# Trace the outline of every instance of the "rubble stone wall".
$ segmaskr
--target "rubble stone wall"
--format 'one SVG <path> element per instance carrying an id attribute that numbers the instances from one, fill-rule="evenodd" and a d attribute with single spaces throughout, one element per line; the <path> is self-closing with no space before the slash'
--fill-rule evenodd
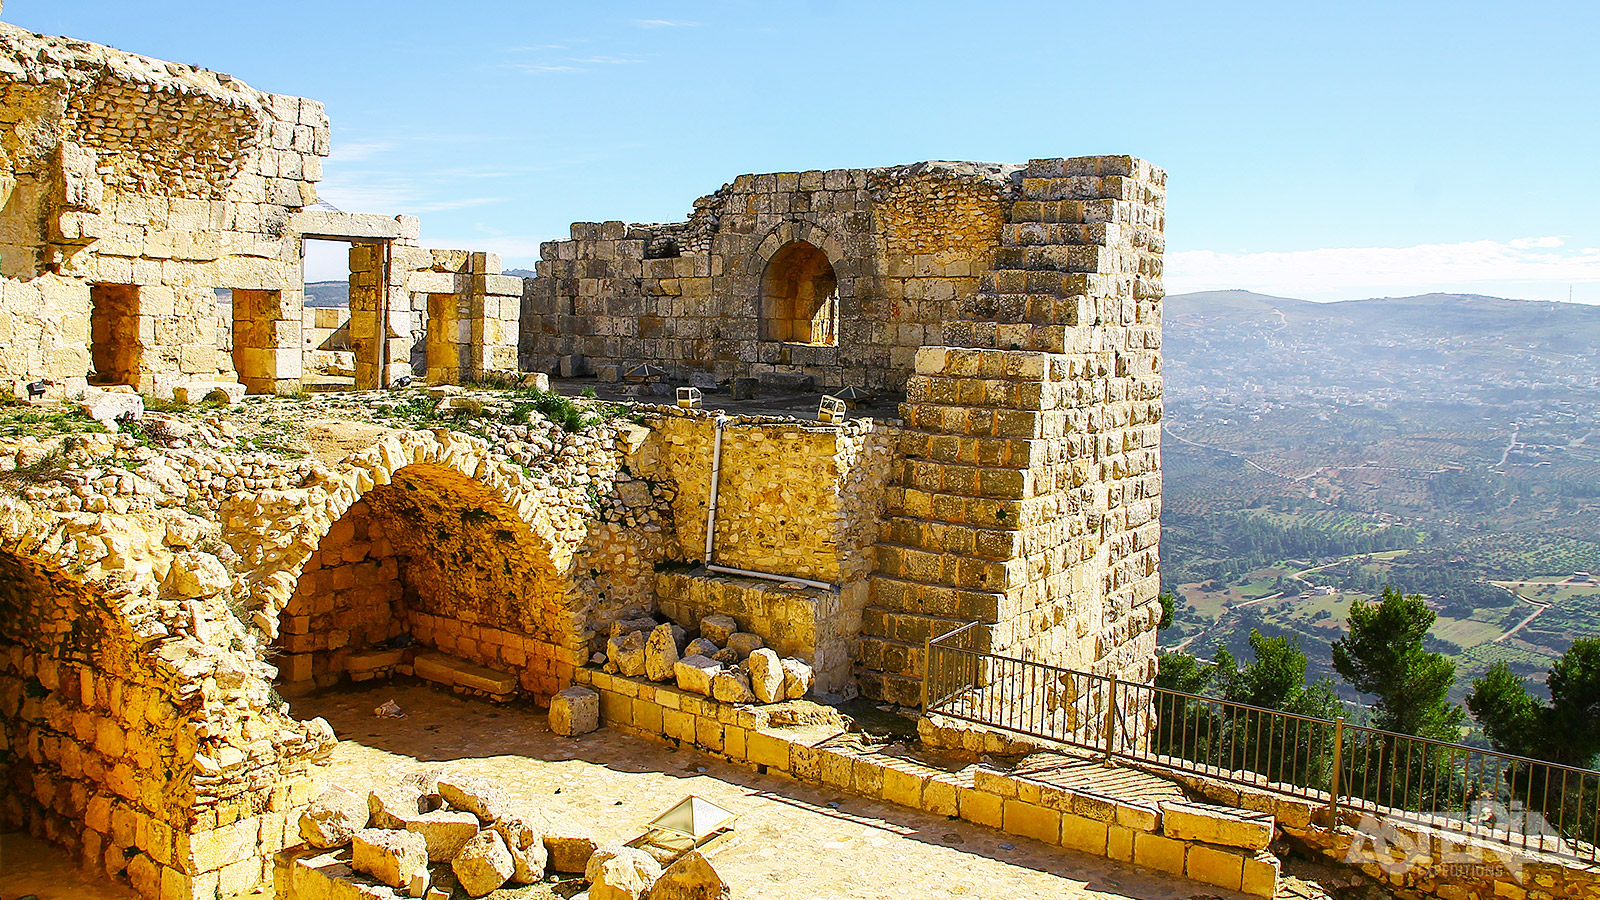
<path id="1" fill-rule="evenodd" d="M 570 239 L 542 244 L 537 277 L 528 281 L 522 309 L 522 367 L 549 371 L 559 357 L 579 353 L 595 368 L 652 362 L 686 381 L 692 375 L 809 377 L 818 387 L 900 388 L 917 347 L 938 342 L 942 327 L 974 293 L 997 253 L 1015 166 L 932 162 L 900 167 L 745 175 L 698 201 L 688 222 L 671 225 L 628 225 L 622 222 L 574 223 Z M 825 252 L 834 277 L 839 323 L 834 343 L 803 343 L 763 338 L 763 276 L 772 258 L 801 241 Z"/>
<path id="2" fill-rule="evenodd" d="M 232 377 L 234 362 L 218 350 L 215 288 L 276 292 L 273 306 L 256 308 L 250 328 L 272 335 L 279 352 L 261 361 L 266 380 L 298 383 L 302 289 L 298 241 L 285 230 L 290 213 L 314 201 L 322 157 L 328 154 L 328 121 L 319 102 L 259 92 L 227 76 L 75 41 L 43 37 L 0 23 L 0 79 L 6 99 L 0 121 L 0 315 L 0 383 L 46 380 L 62 395 L 82 390 L 93 370 L 91 285 L 121 286 L 137 292 L 136 315 L 108 339 L 137 346 L 138 371 L 99 374 L 156 396 L 170 396 L 174 386 L 189 381 Z"/>

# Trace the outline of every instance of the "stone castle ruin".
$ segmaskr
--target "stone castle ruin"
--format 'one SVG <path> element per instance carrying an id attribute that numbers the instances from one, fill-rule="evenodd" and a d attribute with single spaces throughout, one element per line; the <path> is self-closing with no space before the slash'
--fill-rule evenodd
<path id="1" fill-rule="evenodd" d="M 724 753 L 774 689 L 763 678 L 816 695 L 919 704 L 925 641 L 972 622 L 982 625 L 982 649 L 1141 682 L 1154 675 L 1160 487 L 1163 171 L 1123 156 L 744 175 L 696 202 L 686 223 L 575 223 L 569 239 L 545 243 L 535 277 L 504 276 L 495 254 L 422 248 L 416 218 L 337 212 L 316 199 L 329 124 L 319 102 L 261 92 L 220 74 L 0 25 L 0 382 L 25 403 L 107 405 L 127 413 L 117 434 L 0 438 L 0 635 L 0 827 L 32 829 L 153 898 L 224 897 L 272 878 L 272 856 L 290 845 L 334 736 L 323 721 L 297 721 L 280 698 L 343 682 L 409 675 L 495 698 L 549 704 L 573 684 L 595 687 L 604 721 Z M 312 454 L 266 453 L 230 414 L 135 429 L 136 399 L 217 404 L 301 390 L 308 355 L 301 252 L 307 238 L 350 243 L 349 339 L 358 391 L 426 381 L 447 407 L 464 397 L 439 388 L 502 377 L 593 376 L 602 388 L 649 364 L 677 384 L 753 384 L 762 392 L 857 389 L 899 398 L 898 416 L 817 419 L 647 405 L 573 431 L 488 396 L 514 413 L 475 429 L 394 427 L 369 417 L 304 423 Z M 352 408 L 395 404 L 398 391 L 355 395 Z M 699 658 L 706 684 L 692 690 L 681 661 Z"/>

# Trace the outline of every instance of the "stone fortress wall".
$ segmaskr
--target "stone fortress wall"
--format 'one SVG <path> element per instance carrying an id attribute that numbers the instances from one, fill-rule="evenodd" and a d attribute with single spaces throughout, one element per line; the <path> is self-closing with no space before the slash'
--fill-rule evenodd
<path id="1" fill-rule="evenodd" d="M 929 162 L 890 168 L 744 175 L 696 202 L 690 220 L 676 225 L 627 225 L 621 222 L 574 223 L 570 239 L 542 244 L 537 277 L 526 281 L 521 349 L 524 368 L 548 371 L 560 357 L 578 355 L 593 369 L 649 363 L 669 369 L 676 378 L 757 376 L 776 384 L 899 390 L 911 370 L 913 353 L 920 346 L 941 343 L 941 324 L 956 316 L 996 257 L 1015 166 L 959 162 Z"/>
<path id="2" fill-rule="evenodd" d="M 242 448 L 225 415 L 154 444 L 120 436 L 0 442 L 0 469 L 15 472 L 58 457 L 71 477 L 0 494 L 0 724 L 7 794 L 0 817 L 49 837 L 152 897 L 210 897 L 255 886 L 286 843 L 332 735 L 323 723 L 294 721 L 276 695 L 437 667 L 459 688 L 544 703 L 560 688 L 604 674 L 590 660 L 640 616 L 657 614 L 692 632 L 711 614 L 815 669 L 817 692 L 916 704 L 924 640 L 975 622 L 991 649 L 1139 680 L 1153 674 L 1159 500 L 1161 171 L 1128 156 L 1035 160 L 1024 166 L 960 163 L 739 176 L 677 225 L 575 224 L 571 240 L 546 244 L 536 278 L 505 277 L 494 254 L 422 248 L 417 219 L 339 212 L 314 204 L 328 124 L 318 103 L 254 91 L 229 77 L 0 25 L 0 87 L 6 92 L 0 208 L 0 385 L 20 396 L 36 381 L 54 398 L 125 385 L 152 397 L 296 391 L 304 374 L 303 239 L 350 243 L 350 336 L 357 388 L 378 388 L 415 374 L 443 384 L 516 368 L 621 371 L 653 362 L 677 379 L 755 377 L 771 385 L 906 391 L 898 419 L 831 422 L 641 407 L 637 422 L 608 421 L 572 435 L 537 414 L 461 432 L 382 430 L 329 459 L 285 458 Z M 712 552 L 705 551 L 712 462 L 720 434 L 722 459 Z M 219 321 L 217 289 L 231 290 L 231 314 Z M 154 765 L 161 780 L 127 777 Z"/>

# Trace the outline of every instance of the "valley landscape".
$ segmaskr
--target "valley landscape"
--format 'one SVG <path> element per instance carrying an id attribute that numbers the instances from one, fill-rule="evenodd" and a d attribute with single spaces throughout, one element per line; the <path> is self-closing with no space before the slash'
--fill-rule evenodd
<path id="1" fill-rule="evenodd" d="M 1425 596 L 1438 616 L 1428 645 L 1457 661 L 1456 700 L 1497 660 L 1535 685 L 1575 638 L 1600 634 L 1600 630 L 1600 495 L 1600 307 L 1446 294 L 1321 304 L 1232 290 L 1168 296 L 1165 309 L 1166 415 L 1164 439 L 1163 586 L 1176 598 L 1173 625 L 1162 633 L 1162 645 L 1207 657 L 1219 646 L 1247 655 L 1249 631 L 1298 637 L 1309 659 L 1311 678 L 1333 677 L 1327 646 L 1342 634 L 1351 601 L 1376 596 L 1385 585 Z"/>

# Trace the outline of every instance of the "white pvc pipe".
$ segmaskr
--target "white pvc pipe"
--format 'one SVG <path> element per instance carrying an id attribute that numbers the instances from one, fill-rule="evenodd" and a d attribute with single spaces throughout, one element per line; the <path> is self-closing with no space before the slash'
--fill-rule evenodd
<path id="1" fill-rule="evenodd" d="M 716 514 L 720 480 L 720 466 L 722 451 L 723 431 L 728 417 L 718 416 L 715 421 L 715 432 L 706 529 L 706 537 L 704 558 L 708 568 L 713 558 Z"/>
<path id="2" fill-rule="evenodd" d="M 776 581 L 794 583 L 830 591 L 834 589 L 834 585 L 828 583 L 797 577 L 765 573 L 725 566 L 708 564 L 704 567 L 710 571 Z"/>

